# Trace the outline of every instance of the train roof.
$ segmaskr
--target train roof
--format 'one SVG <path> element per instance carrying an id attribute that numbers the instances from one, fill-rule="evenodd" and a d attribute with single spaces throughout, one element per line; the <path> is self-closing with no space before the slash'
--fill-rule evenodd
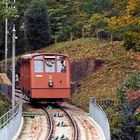
<path id="1" fill-rule="evenodd" d="M 56 55 L 68 57 L 67 55 L 59 53 L 33 53 L 31 54 L 26 54 L 21 56 L 20 58 L 23 59 L 30 59 L 34 57 L 34 56 L 43 55 L 53 55 L 51 56 Z"/>

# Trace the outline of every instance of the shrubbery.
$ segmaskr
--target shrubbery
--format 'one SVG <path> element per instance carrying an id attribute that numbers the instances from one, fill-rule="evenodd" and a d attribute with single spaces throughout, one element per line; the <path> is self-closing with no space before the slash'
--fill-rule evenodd
<path id="1" fill-rule="evenodd" d="M 1 92 L 0 93 L 0 116 L 1 116 L 8 111 L 9 107 L 9 102 L 6 98 L 5 96 L 4 98 L 4 94 L 3 96 Z"/>
<path id="2" fill-rule="evenodd" d="M 139 136 L 138 127 L 140 125 L 140 121 L 137 116 L 138 116 L 138 113 L 136 113 L 136 109 L 140 106 L 140 102 L 139 100 L 133 101 L 128 101 L 128 94 L 126 88 L 128 89 L 132 89 L 135 91 L 140 89 L 140 73 L 136 73 L 136 72 L 132 74 L 130 80 L 127 81 L 122 87 L 122 88 L 117 91 L 118 101 L 118 102 L 116 106 L 107 110 L 108 117 L 110 121 L 111 125 L 112 139 L 115 140 L 137 140 Z"/>

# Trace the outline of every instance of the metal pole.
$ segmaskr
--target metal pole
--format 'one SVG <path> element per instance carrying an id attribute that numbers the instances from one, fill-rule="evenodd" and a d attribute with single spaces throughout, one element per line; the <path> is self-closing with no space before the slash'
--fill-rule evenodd
<path id="1" fill-rule="evenodd" d="M 16 33 L 15 26 L 15 22 L 13 25 L 13 31 L 12 29 L 13 34 L 12 41 L 12 108 L 16 107 L 15 106 L 15 49 L 16 45 L 15 42 Z M 15 6 L 15 2 L 17 1 L 14 0 L 14 8 Z"/>
<path id="2" fill-rule="evenodd" d="M 16 35 L 15 24 L 13 24 L 13 28 L 12 33 L 13 31 L 12 45 L 12 109 L 15 105 L 15 39 Z"/>
<path id="3" fill-rule="evenodd" d="M 8 52 L 7 45 L 8 35 L 7 32 L 8 34 L 7 30 L 8 26 L 7 28 L 8 24 L 8 19 L 6 17 L 5 22 L 5 72 L 7 75 L 7 50 Z M 7 13 L 8 4 L 6 0 L 6 11 Z"/>

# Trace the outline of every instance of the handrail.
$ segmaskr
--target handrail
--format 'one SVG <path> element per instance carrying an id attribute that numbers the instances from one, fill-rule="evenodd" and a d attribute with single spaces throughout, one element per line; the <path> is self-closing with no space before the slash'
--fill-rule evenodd
<path id="1" fill-rule="evenodd" d="M 18 106 L 20 105 L 20 102 L 14 108 L 10 109 L 9 111 L 5 113 L 3 116 L 0 117 L 0 128 L 1 128 L 8 123 L 15 116 L 15 114 L 17 114 L 19 112 L 19 107 Z M 1 122 L 3 122 L 3 118 L 5 118 L 6 117 L 7 120 L 4 119 L 4 123 L 2 125 Z M 16 113 L 15 110 L 18 107 L 18 110 L 16 110 Z M 9 115 L 10 114 L 10 115 Z M 7 117 L 6 116 L 7 116 Z M 10 116 L 10 117 L 9 117 Z"/>
<path id="2" fill-rule="evenodd" d="M 22 99 L 23 98 L 19 97 L 19 102 L 13 107 L 15 108 L 13 108 L 8 111 L 3 115 L 0 117 L 0 129 L 6 125 L 19 111 L 21 105 L 21 101 Z"/>
<path id="3" fill-rule="evenodd" d="M 108 123 L 109 123 L 108 119 L 103 109 L 100 105 L 96 103 L 96 106 L 101 110 L 104 115 L 104 116 L 106 119 Z"/>
<path id="4" fill-rule="evenodd" d="M 16 137 L 19 133 L 20 129 L 21 131 L 22 119 L 22 97 L 20 96 L 17 104 L 11 109 L 2 116 L 0 118 L 0 139 L 5 140 L 11 140 L 11 139 Z"/>
<path id="5" fill-rule="evenodd" d="M 101 106 L 96 103 L 96 99 L 94 98 L 90 98 L 90 103 L 89 110 L 90 108 L 89 112 L 92 118 L 99 124 L 103 131 L 105 136 L 106 140 L 110 140 L 110 131 L 109 122 L 107 117 L 104 111 Z"/>

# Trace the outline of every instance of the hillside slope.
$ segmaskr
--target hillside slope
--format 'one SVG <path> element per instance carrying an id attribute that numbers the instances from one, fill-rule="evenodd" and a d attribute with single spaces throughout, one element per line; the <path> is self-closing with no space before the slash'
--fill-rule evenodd
<path id="1" fill-rule="evenodd" d="M 61 52 L 69 55 L 72 61 L 86 58 L 90 58 L 104 60 L 105 64 L 97 71 L 90 76 L 84 81 L 82 81 L 78 93 L 73 96 L 71 100 L 72 103 L 80 105 L 84 110 L 88 111 L 89 97 L 92 96 L 96 97 L 98 99 L 107 98 L 116 99 L 116 90 L 119 85 L 127 79 L 129 75 L 132 71 L 136 71 L 140 69 L 140 64 L 138 56 L 139 54 L 134 52 L 128 51 L 130 52 L 126 51 L 122 48 L 122 42 L 115 42 L 111 43 L 109 42 L 86 38 L 87 39 L 78 39 L 78 40 L 61 43 L 56 44 L 56 45 L 49 46 L 48 48 L 40 50 L 38 51 L 45 52 Z"/>
<path id="2" fill-rule="evenodd" d="M 117 88 L 120 84 L 128 79 L 131 72 L 140 70 L 140 54 L 130 51 L 125 51 L 122 46 L 122 42 L 115 42 L 111 43 L 106 41 L 102 41 L 90 38 L 83 38 L 74 41 L 70 41 L 59 43 L 55 45 L 52 45 L 48 47 L 41 50 L 37 50 L 37 52 L 59 52 L 63 53 L 68 54 L 72 62 L 73 61 L 77 61 L 79 60 L 88 58 L 93 59 L 103 60 L 105 63 L 96 71 L 79 84 L 80 86 L 77 94 L 73 95 L 72 99 L 69 101 L 75 104 L 81 106 L 84 110 L 88 111 L 89 97 L 92 96 L 98 98 L 96 99 L 110 98 L 116 100 L 116 90 Z M 4 67 L 4 61 L 1 61 L 1 69 L 5 68 Z M 9 68 L 11 64 L 11 61 L 9 58 Z"/>

